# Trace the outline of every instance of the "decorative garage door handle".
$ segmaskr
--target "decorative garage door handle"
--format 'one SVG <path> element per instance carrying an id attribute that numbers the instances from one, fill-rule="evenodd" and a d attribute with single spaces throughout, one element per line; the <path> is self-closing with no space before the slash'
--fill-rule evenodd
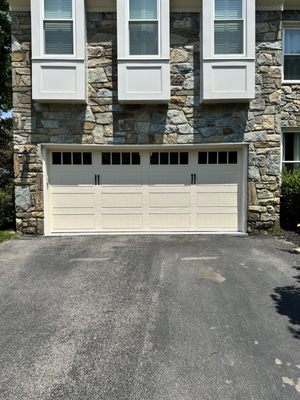
<path id="1" fill-rule="evenodd" d="M 100 175 L 99 174 L 95 174 L 95 186 L 99 185 L 98 186 L 100 185 Z"/>
<path id="2" fill-rule="evenodd" d="M 195 173 L 193 174 L 192 172 L 191 177 L 191 182 L 192 186 L 194 184 L 196 184 L 196 174 Z"/>

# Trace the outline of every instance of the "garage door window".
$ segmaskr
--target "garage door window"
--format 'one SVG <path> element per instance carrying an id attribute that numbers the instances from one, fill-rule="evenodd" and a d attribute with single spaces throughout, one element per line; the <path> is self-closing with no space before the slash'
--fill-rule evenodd
<path id="1" fill-rule="evenodd" d="M 102 165 L 140 165 L 140 153 L 132 152 L 134 153 L 126 152 L 103 152 L 102 155 Z"/>
<path id="2" fill-rule="evenodd" d="M 189 161 L 189 156 L 188 152 L 152 152 L 150 156 L 150 164 L 153 165 L 188 165 Z"/>
<path id="3" fill-rule="evenodd" d="M 203 164 L 201 165 L 210 164 L 237 164 L 238 160 L 238 155 L 236 151 L 231 151 L 227 152 L 225 151 L 221 151 L 217 152 L 216 151 L 212 152 L 199 152 L 198 155 L 198 164 Z"/>
<path id="4" fill-rule="evenodd" d="M 52 164 L 55 165 L 92 165 L 92 153 L 90 152 L 53 152 L 52 155 Z"/>

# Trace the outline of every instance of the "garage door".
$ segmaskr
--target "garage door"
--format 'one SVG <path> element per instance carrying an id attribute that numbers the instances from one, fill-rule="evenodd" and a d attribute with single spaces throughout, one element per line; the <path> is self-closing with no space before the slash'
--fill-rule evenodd
<path id="1" fill-rule="evenodd" d="M 205 151 L 120 151 L 85 152 L 75 151 L 54 151 L 50 153 L 50 162 L 48 167 L 49 191 L 49 226 L 51 233 L 121 231 L 239 231 L 240 205 L 242 201 L 241 184 L 242 175 L 241 154 L 238 150 Z"/>

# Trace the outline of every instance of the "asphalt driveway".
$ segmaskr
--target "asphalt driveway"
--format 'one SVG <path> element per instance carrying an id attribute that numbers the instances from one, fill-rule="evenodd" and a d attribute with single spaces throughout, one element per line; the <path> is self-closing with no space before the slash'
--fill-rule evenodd
<path id="1" fill-rule="evenodd" d="M 84 399 L 91 400 L 291 400 L 300 399 L 300 255 L 288 253 L 293 245 L 267 237 L 181 236 L 101 236 L 96 237 L 40 238 L 22 238 L 0 244 L 0 400 L 13 400 Z"/>

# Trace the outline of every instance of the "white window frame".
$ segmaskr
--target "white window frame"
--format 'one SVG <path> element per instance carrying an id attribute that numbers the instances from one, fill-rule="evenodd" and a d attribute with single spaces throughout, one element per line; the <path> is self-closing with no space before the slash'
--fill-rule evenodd
<path id="1" fill-rule="evenodd" d="M 246 5 L 245 0 L 242 0 L 242 18 L 238 19 L 216 19 L 215 11 L 216 9 L 216 0 L 213 0 L 213 19 L 212 40 L 212 53 L 214 57 L 219 58 L 228 58 L 232 59 L 236 58 L 245 57 L 246 53 Z M 242 21 L 243 23 L 243 52 L 241 53 L 229 53 L 231 54 L 226 53 L 222 54 L 222 53 L 215 54 L 215 23 L 219 21 L 229 22 L 233 22 Z"/>
<path id="2" fill-rule="evenodd" d="M 286 135 L 298 133 L 300 136 L 300 128 L 287 128 L 283 130 L 281 136 L 281 162 L 280 164 L 281 172 L 283 172 L 283 169 L 284 165 L 289 164 L 299 164 L 299 168 L 298 168 L 300 171 L 300 153 L 299 156 L 299 160 L 295 160 L 287 161 L 285 159 L 285 137 Z"/>
<path id="3" fill-rule="evenodd" d="M 154 60 L 162 58 L 161 57 L 161 0 L 157 0 L 157 18 L 156 20 L 136 19 L 131 20 L 130 17 L 130 0 L 126 0 L 126 22 L 127 26 L 126 31 L 126 58 L 131 59 L 136 59 L 141 60 L 145 59 L 150 60 L 154 59 Z M 158 26 L 158 54 L 154 55 L 131 55 L 130 52 L 130 32 L 129 25 L 130 27 L 130 22 L 141 22 L 139 23 L 148 22 L 157 22 Z"/>
<path id="4" fill-rule="evenodd" d="M 293 80 L 291 80 L 285 79 L 285 73 L 284 75 L 285 65 L 285 34 L 286 30 L 300 30 L 300 23 L 298 22 L 296 23 L 284 23 L 283 29 L 282 46 L 282 69 L 283 83 L 295 84 L 299 84 L 300 80 L 300 76 L 299 75 L 299 79 Z M 300 52 L 299 55 L 300 57 Z"/>
<path id="5" fill-rule="evenodd" d="M 64 59 L 75 58 L 77 53 L 76 48 L 76 9 L 74 0 L 72 0 L 72 18 L 70 19 L 46 19 L 45 16 L 45 0 L 42 0 L 41 13 L 41 29 L 40 36 L 42 39 L 40 42 L 41 47 L 40 51 L 43 56 L 48 58 L 55 59 Z M 45 51 L 46 44 L 45 41 L 45 30 L 44 28 L 45 22 L 72 22 L 73 34 L 73 54 L 47 54 Z"/>

